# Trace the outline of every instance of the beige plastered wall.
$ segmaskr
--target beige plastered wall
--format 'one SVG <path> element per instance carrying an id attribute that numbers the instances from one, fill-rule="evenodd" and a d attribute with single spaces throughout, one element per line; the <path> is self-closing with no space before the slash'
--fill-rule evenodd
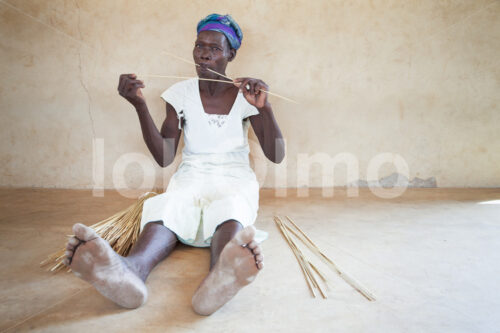
<path id="1" fill-rule="evenodd" d="M 135 109 L 116 92 L 120 73 L 136 73 L 195 76 L 194 66 L 167 57 L 162 49 L 190 59 L 198 20 L 212 12 L 230 13 L 242 27 L 244 39 L 235 61 L 229 65 L 227 73 L 232 77 L 248 76 L 263 79 L 272 91 L 297 100 L 298 105 L 270 96 L 275 116 L 286 140 L 287 158 L 279 165 L 267 161 L 252 130 L 249 135 L 252 165 L 263 187 L 304 186 L 329 186 L 328 169 L 334 164 L 334 185 L 341 186 L 348 184 L 348 167 L 338 160 L 350 160 L 356 179 L 367 180 L 369 167 L 380 155 L 407 165 L 409 178 L 435 178 L 438 187 L 500 187 L 500 61 L 500 1 L 204 1 L 55 1 L 0 0 L 0 70 L 3 78 L 0 87 L 0 186 L 22 186 L 76 188 L 124 187 L 134 188 L 165 187 L 181 160 L 180 148 L 175 163 L 164 169 L 155 164 L 144 142 Z M 168 79 L 145 79 L 146 87 L 143 91 L 156 124 L 159 128 L 165 116 L 165 104 L 158 96 L 177 80 Z M 399 170 L 395 164 L 385 163 L 378 170 L 377 177 L 385 177 Z"/>

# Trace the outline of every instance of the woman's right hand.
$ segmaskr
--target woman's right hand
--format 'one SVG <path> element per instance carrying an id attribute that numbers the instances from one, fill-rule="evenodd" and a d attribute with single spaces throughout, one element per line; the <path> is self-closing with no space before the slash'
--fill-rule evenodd
<path id="1" fill-rule="evenodd" d="M 145 88 L 144 82 L 142 80 L 138 80 L 136 74 L 121 74 L 119 81 L 118 90 L 119 94 L 130 102 L 134 107 L 138 107 L 142 104 L 145 104 L 145 99 L 142 93 L 140 88 Z"/>

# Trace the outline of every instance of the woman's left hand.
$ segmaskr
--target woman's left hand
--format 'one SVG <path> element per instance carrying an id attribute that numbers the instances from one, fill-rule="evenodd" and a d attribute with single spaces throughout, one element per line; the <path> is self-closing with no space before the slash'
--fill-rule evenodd
<path id="1" fill-rule="evenodd" d="M 257 108 L 261 108 L 265 106 L 269 105 L 267 98 L 268 86 L 262 80 L 251 78 L 236 78 L 233 83 L 243 92 L 244 96 L 249 103 Z"/>

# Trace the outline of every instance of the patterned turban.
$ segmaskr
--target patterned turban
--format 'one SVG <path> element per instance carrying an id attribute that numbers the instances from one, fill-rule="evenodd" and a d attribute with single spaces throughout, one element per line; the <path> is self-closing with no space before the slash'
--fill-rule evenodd
<path id="1" fill-rule="evenodd" d="M 241 46 L 241 42 L 243 38 L 243 34 L 239 26 L 233 18 L 229 14 L 225 15 L 213 14 L 209 15 L 200 21 L 197 26 L 197 35 L 202 31 L 208 31 L 206 30 L 217 31 L 223 33 L 226 37 L 231 47 L 237 50 Z"/>

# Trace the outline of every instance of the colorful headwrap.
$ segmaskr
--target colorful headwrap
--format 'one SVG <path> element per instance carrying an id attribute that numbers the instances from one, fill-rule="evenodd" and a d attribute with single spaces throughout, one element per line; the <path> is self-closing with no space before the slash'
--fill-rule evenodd
<path id="1" fill-rule="evenodd" d="M 224 34 L 228 40 L 231 48 L 237 49 L 241 46 L 241 42 L 243 38 L 243 34 L 239 26 L 233 18 L 229 14 L 225 15 L 214 14 L 209 15 L 200 21 L 197 26 L 197 35 L 202 31 L 211 30 L 220 32 Z"/>

